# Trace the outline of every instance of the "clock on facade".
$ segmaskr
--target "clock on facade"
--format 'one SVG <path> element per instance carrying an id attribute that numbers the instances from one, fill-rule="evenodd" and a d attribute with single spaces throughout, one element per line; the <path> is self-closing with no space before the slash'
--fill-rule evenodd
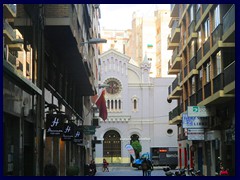
<path id="1" fill-rule="evenodd" d="M 110 94 L 115 94 L 119 93 L 120 89 L 120 86 L 118 82 L 112 80 L 106 83 L 110 86 L 106 88 L 107 92 Z"/>

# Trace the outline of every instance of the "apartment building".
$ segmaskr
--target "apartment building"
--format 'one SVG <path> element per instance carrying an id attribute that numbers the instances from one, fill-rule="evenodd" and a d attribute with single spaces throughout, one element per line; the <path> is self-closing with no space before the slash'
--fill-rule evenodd
<path id="1" fill-rule="evenodd" d="M 202 171 L 204 175 L 214 176 L 218 166 L 218 156 L 222 159 L 224 166 L 230 170 L 231 175 L 235 175 L 235 4 L 171 4 L 171 20 L 169 24 L 171 31 L 168 40 L 168 48 L 173 50 L 172 57 L 168 64 L 168 73 L 178 75 L 169 87 L 169 93 L 168 100 L 170 104 L 172 100 L 177 101 L 177 106 L 173 111 L 169 112 L 169 123 L 178 127 L 179 168 L 188 168 L 193 167 Z M 206 127 L 202 127 L 198 132 L 198 134 L 193 137 L 190 130 L 184 127 L 184 116 L 189 113 L 192 106 L 204 107 L 208 114 Z M 203 117 L 197 118 L 201 122 Z"/>
<path id="2" fill-rule="evenodd" d="M 93 115 L 91 109 L 92 106 L 90 97 L 96 94 L 96 83 L 98 74 L 97 63 L 99 50 L 96 39 L 100 37 L 98 20 L 100 16 L 99 4 L 19 4 L 13 5 L 7 4 L 3 4 L 3 15 L 4 19 L 3 36 L 3 69 L 4 73 L 3 82 L 3 102 L 4 152 L 4 175 L 27 176 L 39 176 L 43 175 L 44 164 L 51 163 L 55 164 L 58 170 L 58 175 L 64 176 L 68 167 L 73 165 L 78 166 L 80 170 L 79 175 L 84 175 L 84 164 L 89 163 L 93 156 L 92 141 L 94 132 L 88 130 L 96 128 L 93 125 Z M 65 124 L 73 127 L 67 136 L 63 131 Z M 76 135 L 79 132 L 84 135 L 77 139 Z M 57 129 L 50 128 L 50 126 Z"/>

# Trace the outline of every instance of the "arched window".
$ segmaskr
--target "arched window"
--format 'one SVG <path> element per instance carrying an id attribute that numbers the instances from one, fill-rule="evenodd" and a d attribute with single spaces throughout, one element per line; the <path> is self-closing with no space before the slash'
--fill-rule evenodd
<path id="1" fill-rule="evenodd" d="M 115 100 L 115 110 L 117 110 L 117 100 Z"/>
<path id="2" fill-rule="evenodd" d="M 109 110 L 110 106 L 110 100 L 107 100 L 107 107 Z"/>
<path id="3" fill-rule="evenodd" d="M 121 110 L 121 100 L 119 100 L 118 107 L 119 105 L 119 110 Z"/>
<path id="4" fill-rule="evenodd" d="M 113 103 L 114 103 L 112 99 L 111 102 L 111 109 L 115 108 L 114 107 Z"/>
<path id="5" fill-rule="evenodd" d="M 134 106 L 134 110 L 137 110 L 137 100 L 135 98 L 133 102 Z"/>

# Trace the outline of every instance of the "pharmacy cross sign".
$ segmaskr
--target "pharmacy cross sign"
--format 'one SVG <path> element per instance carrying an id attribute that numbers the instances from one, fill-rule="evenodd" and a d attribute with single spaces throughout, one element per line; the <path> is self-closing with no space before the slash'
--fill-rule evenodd
<path id="1" fill-rule="evenodd" d="M 198 112 L 198 107 L 197 106 L 193 106 L 193 112 Z"/>
<path id="2" fill-rule="evenodd" d="M 210 112 L 209 108 L 208 110 L 205 106 L 188 106 L 187 109 L 187 113 L 189 117 L 206 117 L 211 116 Z"/>

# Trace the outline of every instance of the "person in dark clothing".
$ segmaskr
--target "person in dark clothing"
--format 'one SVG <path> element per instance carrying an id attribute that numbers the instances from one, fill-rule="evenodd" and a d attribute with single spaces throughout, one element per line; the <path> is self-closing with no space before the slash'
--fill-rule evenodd
<path id="1" fill-rule="evenodd" d="M 96 165 L 94 160 L 92 160 L 89 166 L 89 174 L 90 176 L 94 176 L 96 174 L 97 170 L 96 169 Z"/>
<path id="2" fill-rule="evenodd" d="M 151 171 L 153 170 L 153 166 L 150 160 L 146 158 L 144 158 L 141 165 L 142 165 L 142 168 L 143 176 L 151 176 Z"/>
<path id="3" fill-rule="evenodd" d="M 45 177 L 46 176 L 57 176 L 57 169 L 55 165 L 51 164 L 46 164 L 44 170 Z"/>

